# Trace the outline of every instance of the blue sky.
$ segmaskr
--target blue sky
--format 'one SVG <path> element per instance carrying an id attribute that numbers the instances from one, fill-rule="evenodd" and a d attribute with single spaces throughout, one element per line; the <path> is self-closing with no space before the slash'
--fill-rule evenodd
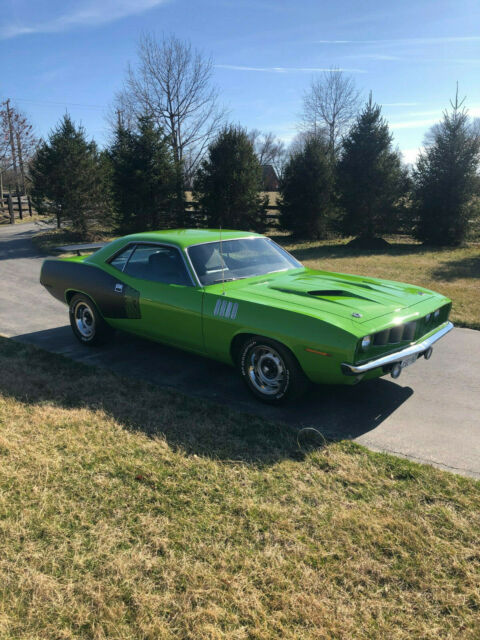
<path id="1" fill-rule="evenodd" d="M 101 144 L 109 138 L 105 116 L 115 92 L 121 88 L 128 62 L 135 60 L 136 43 L 141 32 L 171 33 L 190 42 L 212 57 L 215 64 L 214 80 L 234 122 L 276 133 L 287 142 L 295 135 L 303 94 L 314 74 L 335 66 L 350 72 L 366 98 L 370 89 L 391 125 L 395 140 L 408 162 L 413 160 L 427 129 L 438 119 L 455 91 L 457 81 L 472 116 L 480 117 L 480 3 L 476 0 L 384 0 L 338 0 L 334 3 L 316 0 L 4 0 L 0 20 L 0 53 L 3 64 L 0 82 L 0 98 L 8 97 L 29 115 L 39 135 L 45 135 L 66 110 Z"/>

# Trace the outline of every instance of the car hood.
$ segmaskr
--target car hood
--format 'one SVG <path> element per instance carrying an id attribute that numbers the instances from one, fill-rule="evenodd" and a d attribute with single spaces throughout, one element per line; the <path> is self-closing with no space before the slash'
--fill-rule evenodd
<path id="1" fill-rule="evenodd" d="M 433 297 L 434 293 L 425 289 L 402 283 L 358 276 L 305 269 L 305 270 L 272 275 L 262 281 L 237 281 L 240 291 L 269 300 L 274 300 L 287 304 L 299 305 L 307 308 L 311 311 L 325 312 L 360 323 L 367 322 L 384 315 L 394 313 Z"/>

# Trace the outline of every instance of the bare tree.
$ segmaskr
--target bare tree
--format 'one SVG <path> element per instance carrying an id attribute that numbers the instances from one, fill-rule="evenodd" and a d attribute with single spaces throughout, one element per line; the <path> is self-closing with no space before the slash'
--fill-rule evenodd
<path id="1" fill-rule="evenodd" d="M 117 107 L 127 113 L 126 117 L 143 113 L 150 113 L 157 124 L 163 128 L 170 141 L 175 160 L 178 164 L 183 163 L 186 177 L 189 178 L 206 150 L 209 143 L 223 124 L 225 112 L 218 104 L 218 92 L 211 84 L 213 69 L 212 60 L 174 36 L 164 37 L 159 41 L 152 35 L 141 36 L 138 47 L 138 62 L 134 67 L 129 68 L 124 91 L 117 97 Z"/>
<path id="2" fill-rule="evenodd" d="M 344 74 L 340 69 L 333 68 L 316 78 L 312 79 L 309 90 L 303 96 L 302 129 L 317 135 L 317 133 L 325 128 L 328 134 L 329 147 L 332 154 L 337 152 L 340 140 L 347 130 L 358 111 L 359 105 L 359 93 L 355 86 L 353 78 Z"/>
<path id="3" fill-rule="evenodd" d="M 256 155 L 261 165 L 272 165 L 279 177 L 282 173 L 286 157 L 286 150 L 284 142 L 275 136 L 273 132 L 264 133 L 257 129 L 253 129 L 248 133 L 248 137 L 254 149 Z"/>
<path id="4" fill-rule="evenodd" d="M 427 149 L 428 148 L 435 144 L 436 140 L 441 133 L 442 129 L 442 122 L 438 122 L 431 126 L 429 130 L 425 133 L 423 141 L 423 147 Z M 470 138 L 480 140 L 480 118 L 468 119 L 467 133 L 468 132 Z M 466 99 L 464 97 L 463 101 Z"/>
<path id="5" fill-rule="evenodd" d="M 315 131 L 309 130 L 299 131 L 292 140 L 287 151 L 287 159 L 291 158 L 295 154 L 303 152 L 307 143 L 313 139 L 318 139 L 326 145 L 328 145 L 328 131 L 324 128 L 319 128 Z"/>
<path id="6" fill-rule="evenodd" d="M 28 166 L 36 148 L 37 142 L 33 129 L 26 116 L 15 107 L 10 106 L 10 100 L 5 100 L 0 111 L 0 191 L 3 205 L 3 185 L 7 183 L 9 191 L 15 190 L 18 203 L 20 217 L 23 217 L 21 195 L 27 194 L 26 180 L 28 176 Z"/>
<path id="7" fill-rule="evenodd" d="M 472 135 L 475 137 L 480 139 L 480 118 L 478 117 L 473 119 L 471 126 Z"/>

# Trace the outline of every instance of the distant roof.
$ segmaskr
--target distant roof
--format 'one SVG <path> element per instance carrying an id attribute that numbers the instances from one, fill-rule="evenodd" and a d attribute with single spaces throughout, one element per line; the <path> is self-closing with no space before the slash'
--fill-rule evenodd
<path id="1" fill-rule="evenodd" d="M 172 229 L 174 230 L 153 231 L 134 234 L 125 237 L 124 239 L 139 241 L 158 242 L 163 240 L 186 247 L 196 244 L 215 241 L 226 240 L 248 237 L 261 237 L 261 234 L 243 231 L 227 230 L 211 229 Z"/>
<path id="2" fill-rule="evenodd" d="M 279 186 L 279 182 L 277 174 L 273 165 L 267 164 L 262 166 L 262 174 L 263 178 L 264 188 L 269 191 L 278 190 Z"/>

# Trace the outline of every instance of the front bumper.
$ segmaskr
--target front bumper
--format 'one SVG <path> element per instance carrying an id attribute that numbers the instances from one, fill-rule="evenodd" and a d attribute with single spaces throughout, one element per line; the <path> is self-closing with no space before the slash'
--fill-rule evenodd
<path id="1" fill-rule="evenodd" d="M 452 330 L 454 326 L 452 322 L 448 322 L 436 332 L 421 342 L 410 346 L 402 350 L 370 361 L 360 365 L 354 365 L 346 363 L 342 363 L 342 370 L 345 375 L 353 376 L 363 374 L 371 370 L 379 368 L 388 367 L 405 359 L 416 354 L 422 354 L 432 347 L 432 345 Z"/>

